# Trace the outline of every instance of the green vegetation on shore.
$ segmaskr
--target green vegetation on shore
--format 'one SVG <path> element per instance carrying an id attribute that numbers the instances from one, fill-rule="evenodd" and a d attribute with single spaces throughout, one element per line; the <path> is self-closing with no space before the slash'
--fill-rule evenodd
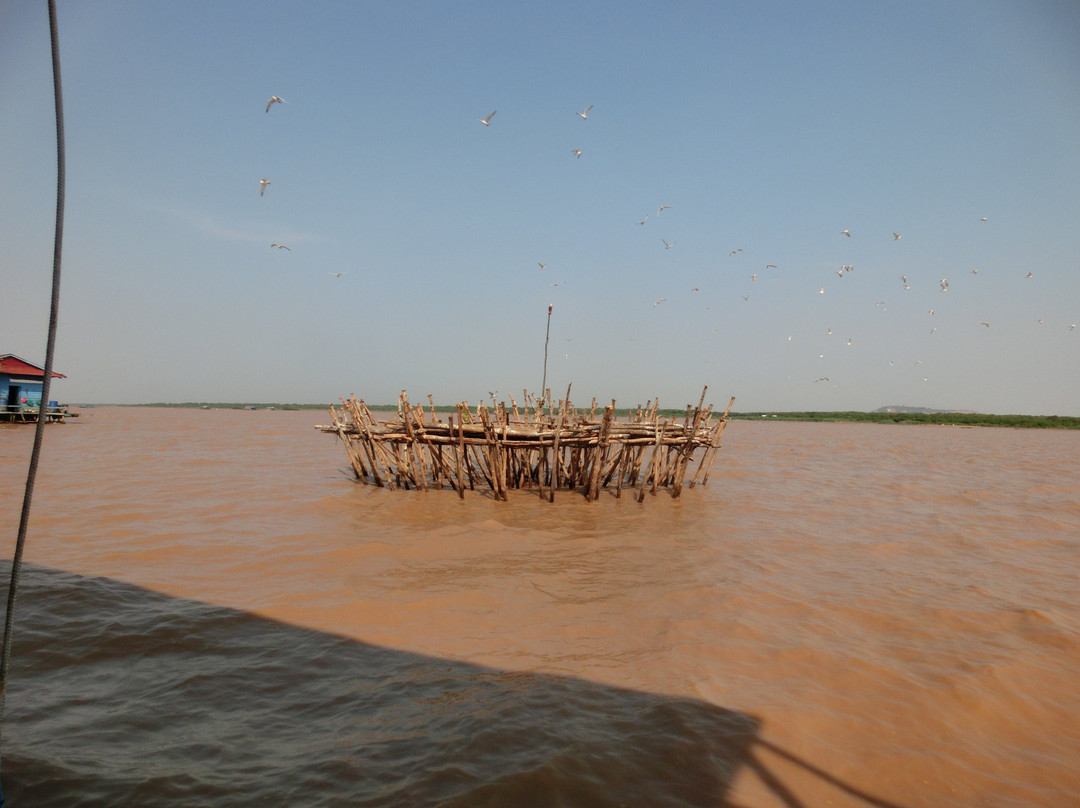
<path id="1" fill-rule="evenodd" d="M 329 404 L 290 404 L 252 402 L 244 403 L 200 402 L 184 402 L 174 403 L 157 402 L 132 405 L 94 405 L 98 406 L 130 406 L 168 408 L 230 409 L 236 410 L 255 409 L 302 410 L 316 410 L 329 411 Z"/>
<path id="2" fill-rule="evenodd" d="M 1067 416 L 998 415 L 964 412 L 874 412 L 840 411 L 836 412 L 784 412 L 730 413 L 730 419 L 753 420 L 773 420 L 827 422 L 847 422 L 897 424 L 916 424 L 962 426 L 984 426 L 1026 428 L 1051 428 L 1080 429 L 1080 418 Z"/>
<path id="3" fill-rule="evenodd" d="M 1080 429 L 1080 417 L 1049 415 L 1000 415 L 965 412 L 916 412 L 806 411 L 788 411 L 784 412 L 732 412 L 729 417 L 733 420 L 763 420 L 815 422 L 843 422 L 897 424 L 917 424 L 963 426 L 988 426 L 1022 428 Z M 116 405 L 174 408 L 314 410 L 328 411 L 328 404 L 182 402 L 178 403 L 154 403 L 135 405 Z M 661 418 L 677 418 L 686 414 L 686 409 L 660 409 Z M 394 412 L 398 407 L 394 404 L 368 406 L 374 411 Z M 435 410 L 440 413 L 454 413 L 457 405 L 436 405 Z M 615 411 L 618 416 L 632 416 L 637 408 L 620 408 Z"/>

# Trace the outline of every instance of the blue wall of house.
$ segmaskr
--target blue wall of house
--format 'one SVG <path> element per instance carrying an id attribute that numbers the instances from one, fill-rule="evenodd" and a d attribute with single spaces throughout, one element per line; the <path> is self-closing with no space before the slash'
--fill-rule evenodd
<path id="1" fill-rule="evenodd" d="M 0 407 L 7 409 L 15 409 L 19 407 L 35 409 L 40 408 L 43 382 L 5 374 L 0 374 Z"/>

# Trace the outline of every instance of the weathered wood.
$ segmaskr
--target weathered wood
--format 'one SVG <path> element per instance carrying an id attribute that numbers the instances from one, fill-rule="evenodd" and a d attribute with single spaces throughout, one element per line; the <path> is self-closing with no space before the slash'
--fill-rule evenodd
<path id="1" fill-rule="evenodd" d="M 483 400 L 471 411 L 468 402 L 460 402 L 445 423 L 438 418 L 432 396 L 428 396 L 429 408 L 408 401 L 407 391 L 401 391 L 395 419 L 378 421 L 362 399 L 341 398 L 341 408 L 330 407 L 332 425 L 315 427 L 335 434 L 343 441 L 354 475 L 366 484 L 422 490 L 452 488 L 463 498 L 466 484 L 473 490 L 478 479 L 485 483 L 497 499 L 507 500 L 509 490 L 536 487 L 540 496 L 553 502 L 556 489 L 579 490 L 588 501 L 597 499 L 601 489 L 614 485 L 616 498 L 621 498 L 622 487 L 637 488 L 637 501 L 643 501 L 646 488 L 652 493 L 666 487 L 674 498 L 680 496 L 688 470 L 698 449 L 703 451 L 688 487 L 707 481 L 734 398 L 720 418 L 715 418 L 711 405 L 705 405 L 706 387 L 696 407 L 688 405 L 680 418 L 660 419 L 658 398 L 651 400 L 624 419 L 616 418 L 614 399 L 597 421 L 598 403 L 594 397 L 586 411 L 573 406 L 568 386 L 566 397 L 555 405 L 548 392 L 538 399 L 525 392 L 523 408 L 510 396 L 510 404 L 494 400 L 490 409 Z"/>

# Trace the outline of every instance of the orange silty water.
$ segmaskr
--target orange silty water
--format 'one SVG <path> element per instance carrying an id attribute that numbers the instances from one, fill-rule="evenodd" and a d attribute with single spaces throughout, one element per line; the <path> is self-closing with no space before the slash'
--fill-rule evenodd
<path id="1" fill-rule="evenodd" d="M 634 500 L 560 494 L 552 504 L 521 490 L 502 503 L 483 491 L 391 491 L 355 481 L 338 440 L 312 428 L 328 418 L 316 411 L 98 407 L 48 429 L 33 502 L 4 735 L 4 788 L 32 805 L 117 803 L 247 805 L 289 794 L 306 805 L 581 805 L 1080 806 L 1080 480 L 1075 473 L 1080 433 L 992 428 L 731 421 L 707 486 Z M 0 426 L 0 505 L 13 546 L 33 428 Z"/>

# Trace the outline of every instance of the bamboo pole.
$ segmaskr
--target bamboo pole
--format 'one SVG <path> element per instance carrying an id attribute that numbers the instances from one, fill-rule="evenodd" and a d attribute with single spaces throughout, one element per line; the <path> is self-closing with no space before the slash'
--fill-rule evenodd
<path id="1" fill-rule="evenodd" d="M 461 418 L 461 405 L 458 404 L 457 409 L 459 429 L 459 444 L 455 454 L 455 460 L 459 494 L 460 499 L 464 499 L 464 482 L 462 462 L 465 450 Z M 471 471 L 469 476 L 470 486 L 470 490 L 472 487 L 472 478 Z M 453 420 L 451 416 L 451 429 L 453 425 Z"/>
<path id="2" fill-rule="evenodd" d="M 715 433 L 711 441 L 712 454 L 708 464 L 705 469 L 702 481 L 703 486 L 707 484 L 708 477 L 720 447 L 721 443 L 722 434 L 727 422 L 729 414 L 735 400 L 734 395 L 730 400 L 728 405 L 723 415 L 717 425 Z"/>

